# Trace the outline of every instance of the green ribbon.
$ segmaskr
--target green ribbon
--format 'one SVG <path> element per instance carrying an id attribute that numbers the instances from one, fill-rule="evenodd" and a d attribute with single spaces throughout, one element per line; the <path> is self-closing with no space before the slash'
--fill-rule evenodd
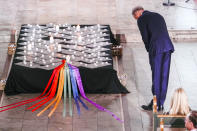
<path id="1" fill-rule="evenodd" d="M 72 115 L 72 104 L 71 93 L 71 89 L 70 76 L 68 65 L 66 65 L 66 72 L 68 83 L 68 89 L 69 103 L 69 113 L 71 117 Z"/>
<path id="2" fill-rule="evenodd" d="M 66 72 L 67 74 L 66 69 L 66 65 L 65 68 L 64 73 L 65 71 L 64 76 L 64 104 L 63 117 L 67 116 L 66 115 L 66 102 L 67 92 L 67 88 L 66 83 L 67 79 L 66 75 L 67 77 Z"/>

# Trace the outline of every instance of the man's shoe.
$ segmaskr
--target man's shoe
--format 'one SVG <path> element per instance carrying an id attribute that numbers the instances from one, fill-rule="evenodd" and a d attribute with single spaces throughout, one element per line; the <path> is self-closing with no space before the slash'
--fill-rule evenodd
<path id="1" fill-rule="evenodd" d="M 149 111 L 153 110 L 152 105 L 153 107 L 153 100 L 151 100 L 151 102 L 147 105 L 142 105 L 141 108 L 145 110 Z"/>
<path id="2" fill-rule="evenodd" d="M 148 105 L 142 105 L 141 108 L 148 111 L 152 111 L 153 110 L 151 105 L 150 107 L 149 105 L 147 106 Z"/>
<path id="3" fill-rule="evenodd" d="M 159 106 L 158 109 L 158 111 L 163 111 L 164 110 L 164 106 Z"/>

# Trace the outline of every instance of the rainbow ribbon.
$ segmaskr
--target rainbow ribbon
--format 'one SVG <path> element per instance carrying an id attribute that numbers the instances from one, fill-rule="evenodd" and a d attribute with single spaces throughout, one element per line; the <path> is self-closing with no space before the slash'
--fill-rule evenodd
<path id="1" fill-rule="evenodd" d="M 80 114 L 80 102 L 84 108 L 88 110 L 88 109 L 87 105 L 83 102 L 79 95 L 85 100 L 100 110 L 104 111 L 108 113 L 117 120 L 121 122 L 124 122 L 113 113 L 103 107 L 99 105 L 87 98 L 85 94 L 81 78 L 80 73 L 78 68 L 70 64 L 66 63 L 66 61 L 62 59 L 62 64 L 57 67 L 53 70 L 53 72 L 45 89 L 41 95 L 35 98 L 26 100 L 12 104 L 0 107 L 0 112 L 1 112 L 15 108 L 35 101 L 40 101 L 33 105 L 27 108 L 27 109 L 31 109 L 32 111 L 33 112 L 40 108 L 48 103 L 49 103 L 48 105 L 44 107 L 45 108 L 36 115 L 39 116 L 44 113 L 47 109 L 53 106 L 53 107 L 49 114 L 48 115 L 50 118 L 57 108 L 63 96 L 63 117 L 67 116 L 66 115 L 66 104 L 67 98 L 68 96 L 69 110 L 69 115 L 72 116 L 72 92 L 73 94 L 74 101 L 75 103 L 77 108 L 77 112 L 79 116 Z"/>

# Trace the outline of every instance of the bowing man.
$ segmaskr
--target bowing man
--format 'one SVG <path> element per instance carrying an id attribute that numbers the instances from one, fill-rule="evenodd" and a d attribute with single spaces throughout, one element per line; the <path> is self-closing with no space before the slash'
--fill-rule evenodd
<path id="1" fill-rule="evenodd" d="M 146 49 L 149 55 L 149 62 L 151 67 L 152 75 L 152 94 L 157 96 L 157 102 L 158 110 L 163 110 L 164 107 L 163 107 L 166 96 L 168 85 L 171 57 L 171 53 L 174 52 L 174 48 L 169 36 L 165 21 L 163 17 L 159 14 L 157 13 L 144 10 L 143 7 L 138 6 L 133 9 L 132 13 L 133 17 L 137 20 L 137 24 L 139 29 Z M 153 100 L 151 100 L 151 102 L 147 105 L 142 105 L 141 107 L 145 110 L 152 110 Z"/>

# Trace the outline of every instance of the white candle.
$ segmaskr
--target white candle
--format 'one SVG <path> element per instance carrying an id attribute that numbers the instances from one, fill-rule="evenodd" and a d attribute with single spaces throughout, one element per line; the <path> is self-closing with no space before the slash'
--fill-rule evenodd
<path id="1" fill-rule="evenodd" d="M 58 52 L 62 51 L 61 50 L 61 44 L 58 44 Z"/>
<path id="2" fill-rule="evenodd" d="M 59 26 L 57 24 L 56 26 L 56 32 L 60 31 L 59 30 Z"/>
<path id="3" fill-rule="evenodd" d="M 100 24 L 97 24 L 97 27 L 100 28 Z"/>
<path id="4" fill-rule="evenodd" d="M 77 25 L 76 30 L 76 31 L 80 31 L 80 25 Z"/>
<path id="5" fill-rule="evenodd" d="M 82 42 L 82 36 L 79 35 L 78 38 L 78 42 Z"/>
<path id="6" fill-rule="evenodd" d="M 54 41 L 54 39 L 51 35 L 50 37 L 50 43 L 53 43 Z"/>
<path id="7" fill-rule="evenodd" d="M 68 54 L 66 57 L 66 60 L 69 64 L 70 60 L 70 56 Z"/>
<path id="8" fill-rule="evenodd" d="M 26 65 L 27 64 L 25 60 L 22 62 Z"/>
<path id="9" fill-rule="evenodd" d="M 32 45 L 30 44 L 28 44 L 27 47 L 28 50 L 31 50 L 32 49 Z"/>

